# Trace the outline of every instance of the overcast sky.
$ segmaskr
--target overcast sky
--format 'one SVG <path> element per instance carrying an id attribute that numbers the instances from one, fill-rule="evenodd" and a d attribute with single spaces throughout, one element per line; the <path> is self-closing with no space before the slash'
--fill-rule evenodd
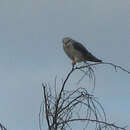
<path id="1" fill-rule="evenodd" d="M 38 115 L 40 106 L 42 99 L 42 95 L 41 82 L 53 82 L 56 75 L 59 81 L 66 76 L 64 75 L 71 69 L 71 62 L 64 53 L 62 47 L 62 38 L 68 36 L 83 43 L 93 54 L 104 61 L 111 62 L 123 66 L 130 71 L 130 4 L 129 0 L 0 0 L 0 122 L 6 126 L 10 130 L 38 130 Z M 95 75 L 96 73 L 96 87 L 95 94 L 98 98 L 112 122 L 116 122 L 120 126 L 125 126 L 130 124 L 130 75 L 121 71 L 115 72 L 111 66 L 106 65 L 96 66 Z M 73 75 L 74 79 L 78 79 L 80 76 L 78 72 Z"/>

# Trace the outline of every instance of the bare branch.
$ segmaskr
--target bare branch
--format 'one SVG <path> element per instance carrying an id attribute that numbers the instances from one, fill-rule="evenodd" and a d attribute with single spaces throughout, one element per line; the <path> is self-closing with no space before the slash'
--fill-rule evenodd
<path id="1" fill-rule="evenodd" d="M 102 62 L 98 63 L 88 64 L 86 65 L 73 68 L 75 69 L 79 69 L 91 67 L 96 65 L 107 64 L 113 66 L 115 69 L 116 71 L 118 67 L 120 69 L 123 71 L 128 73 L 129 75 L 130 73 L 130 71 L 129 71 L 122 67 L 118 65 L 112 64 L 114 63 L 105 62 Z"/>
<path id="2" fill-rule="evenodd" d="M 46 106 L 48 106 L 46 94 L 45 85 L 43 84 L 42 83 L 44 95 L 45 104 L 45 108 L 46 118 L 49 129 L 50 130 L 51 130 L 50 124 L 48 116 L 49 111 L 48 113 L 48 107 Z"/>
<path id="3" fill-rule="evenodd" d="M 0 126 L 1 130 L 8 130 L 3 126 L 0 122 Z"/>

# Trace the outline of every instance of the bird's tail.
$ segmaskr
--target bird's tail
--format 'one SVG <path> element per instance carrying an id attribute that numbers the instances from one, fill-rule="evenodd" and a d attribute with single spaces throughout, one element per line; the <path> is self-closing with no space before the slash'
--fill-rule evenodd
<path id="1" fill-rule="evenodd" d="M 86 58 L 87 61 L 96 62 L 101 62 L 103 61 L 99 59 L 94 56 L 90 53 L 89 52 L 89 56 L 88 54 Z"/>
<path id="2" fill-rule="evenodd" d="M 103 61 L 95 57 L 96 58 L 91 61 L 95 62 L 101 62 Z"/>

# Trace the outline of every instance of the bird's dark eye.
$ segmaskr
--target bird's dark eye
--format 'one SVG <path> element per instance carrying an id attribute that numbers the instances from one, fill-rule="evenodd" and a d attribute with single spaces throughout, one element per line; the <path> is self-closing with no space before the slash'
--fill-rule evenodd
<path id="1" fill-rule="evenodd" d="M 63 41 L 64 45 L 68 45 L 68 43 L 72 40 L 69 38 L 64 38 Z"/>
<path id="2" fill-rule="evenodd" d="M 68 41 L 65 41 L 66 46 L 70 41 L 71 40 L 66 40 Z"/>

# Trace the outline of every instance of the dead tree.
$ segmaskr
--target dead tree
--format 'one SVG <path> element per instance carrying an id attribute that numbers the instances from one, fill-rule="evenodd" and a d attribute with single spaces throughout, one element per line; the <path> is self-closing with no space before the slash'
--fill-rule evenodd
<path id="1" fill-rule="evenodd" d="M 86 88 L 79 87 L 71 91 L 70 92 L 67 88 L 66 90 L 66 84 L 69 79 L 71 75 L 74 71 L 79 70 L 83 72 L 84 73 L 83 77 L 78 81 L 82 82 L 81 81 L 84 76 L 88 76 L 91 78 L 95 77 L 93 67 L 100 64 L 107 64 L 111 65 L 116 69 L 114 70 L 120 69 L 130 74 L 130 72 L 120 66 L 112 64 L 113 63 L 96 63 L 92 64 L 88 64 L 81 66 L 77 67 L 73 67 L 66 77 L 62 84 L 61 88 L 58 92 L 56 88 L 57 88 L 56 79 L 55 81 L 54 90 L 46 84 L 42 84 L 43 92 L 43 101 L 40 108 L 39 117 L 39 122 L 40 130 L 42 130 L 43 122 L 43 118 L 47 121 L 48 130 L 61 130 L 72 129 L 72 123 L 77 122 L 79 122 L 83 124 L 82 126 L 84 126 L 84 130 L 86 130 L 90 125 L 93 129 L 98 130 L 126 130 L 126 127 L 122 127 L 118 126 L 115 124 L 107 121 L 106 115 L 104 110 L 102 106 L 94 95 L 89 93 Z"/>

